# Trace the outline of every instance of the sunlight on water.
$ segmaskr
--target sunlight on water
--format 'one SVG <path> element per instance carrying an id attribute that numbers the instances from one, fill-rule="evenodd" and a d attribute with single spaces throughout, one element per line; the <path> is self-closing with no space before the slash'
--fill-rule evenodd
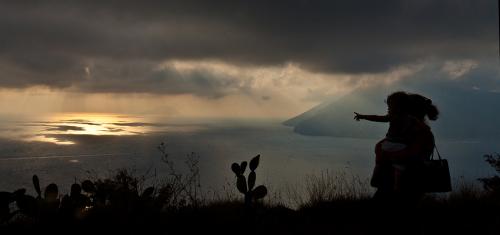
<path id="1" fill-rule="evenodd" d="M 5 123 L 5 127 L 0 129 L 0 135 L 7 138 L 32 142 L 32 141 L 47 142 L 62 145 L 72 145 L 77 143 L 64 137 L 74 135 L 114 136 L 137 135 L 146 134 L 159 129 L 162 125 L 149 122 L 147 118 L 128 116 L 118 114 L 100 113 L 59 113 L 44 117 L 37 117 L 37 120 L 27 120 Z"/>
<path id="2" fill-rule="evenodd" d="M 145 122 L 144 118 L 133 117 L 115 114 L 95 113 L 63 113 L 48 117 L 46 121 L 36 123 L 32 123 L 33 131 L 39 133 L 32 137 L 26 138 L 24 139 L 28 141 L 36 141 L 49 142 L 61 145 L 76 144 L 73 141 L 60 138 L 60 135 L 107 135 L 118 136 L 144 134 L 152 131 L 153 124 Z"/>
<path id="3" fill-rule="evenodd" d="M 49 122 L 53 125 L 53 128 L 49 128 L 45 129 L 45 133 L 56 134 L 73 134 L 96 135 L 130 135 L 143 134 L 152 131 L 152 123 L 145 122 L 144 118 L 134 117 L 115 114 L 89 113 L 65 113 L 53 116 Z"/>
<path id="4" fill-rule="evenodd" d="M 0 138 L 30 142 L 46 142 L 61 145 L 76 145 L 75 137 L 80 136 L 131 136 L 146 135 L 154 133 L 177 132 L 195 132 L 206 128 L 205 124 L 194 124 L 184 120 L 175 120 L 166 118 L 162 116 L 137 116 L 109 113 L 56 113 L 46 116 L 27 117 L 25 116 L 12 118 L 0 116 Z"/>
<path id="5" fill-rule="evenodd" d="M 57 139 L 59 138 L 50 137 L 42 135 L 38 135 L 33 137 L 28 137 L 23 140 L 28 141 L 34 141 L 47 142 L 54 143 L 60 145 L 72 145 L 76 143 L 72 141 Z"/>

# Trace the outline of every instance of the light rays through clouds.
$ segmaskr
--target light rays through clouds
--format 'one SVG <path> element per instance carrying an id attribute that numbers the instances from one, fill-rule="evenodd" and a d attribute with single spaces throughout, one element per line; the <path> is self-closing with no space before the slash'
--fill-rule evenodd
<path id="1" fill-rule="evenodd" d="M 419 66 L 438 67 L 433 73 L 450 72 L 456 84 L 468 70 L 480 70 L 484 64 L 498 61 L 498 19 L 496 1 L 454 0 L 430 1 L 289 1 L 173 1 L 49 1 L 33 4 L 27 2 L 3 1 L 0 5 L 0 29 L 2 41 L 0 45 L 0 113 L 102 112 L 146 114 L 161 113 L 167 116 L 209 118 L 217 117 L 258 118 L 287 118 L 298 114 L 326 100 L 338 98 L 360 87 L 375 86 L 381 83 L 398 81 L 407 77 Z M 498 78 L 481 77 L 475 87 L 488 87 L 492 80 L 498 84 Z"/>
<path id="2" fill-rule="evenodd" d="M 50 90 L 42 87 L 26 89 L 19 91 L 6 90 L 1 95 L 0 106 L 6 107 L 2 111 L 14 111 L 32 113 L 47 111 L 58 112 L 109 112 L 145 114 L 163 114 L 167 116 L 192 117 L 282 117 L 289 117 L 309 108 L 328 97 L 334 95 L 344 94 L 352 89 L 353 77 L 348 75 L 313 73 L 303 69 L 295 64 L 288 64 L 282 67 L 240 67 L 226 63 L 213 61 L 168 61 L 160 64 L 151 70 L 157 75 L 151 82 L 138 78 L 136 86 L 146 86 L 141 93 L 121 88 L 119 80 L 108 79 L 105 83 L 100 83 L 97 78 L 90 78 L 85 80 L 77 87 L 64 90 Z M 177 77 L 176 85 L 163 83 L 173 74 Z M 163 85 L 173 90 L 168 95 L 154 89 L 162 89 Z M 101 89 L 101 93 L 94 93 L 86 91 Z M 95 68 L 89 70 L 90 77 L 95 72 Z M 137 90 L 143 88 L 133 87 Z"/>

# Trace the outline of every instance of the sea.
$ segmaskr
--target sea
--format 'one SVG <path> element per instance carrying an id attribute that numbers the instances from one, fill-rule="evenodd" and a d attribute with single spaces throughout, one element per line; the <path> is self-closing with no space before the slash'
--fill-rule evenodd
<path id="1" fill-rule="evenodd" d="M 236 193 L 236 178 L 231 169 L 231 164 L 250 160 L 259 154 L 261 160 L 256 170 L 257 184 L 266 185 L 271 193 L 282 195 L 291 189 L 305 191 L 311 177 L 326 176 L 340 176 L 364 182 L 369 193 L 370 189 L 368 182 L 374 166 L 374 146 L 381 138 L 351 138 L 301 135 L 294 132 L 292 127 L 284 126 L 279 119 L 254 119 L 250 120 L 236 119 L 172 119 L 156 116 L 144 116 L 117 114 L 90 113 L 60 113 L 34 117 L 0 116 L 0 191 L 11 191 L 25 187 L 28 193 L 34 194 L 32 176 L 36 174 L 42 186 L 54 183 L 58 185 L 61 194 L 68 193 L 70 185 L 84 180 L 111 177 L 122 168 L 144 180 L 143 185 L 158 185 L 172 173 L 166 161 L 173 163 L 173 168 L 177 173 L 188 174 L 190 169 L 185 162 L 195 159 L 195 166 L 199 171 L 200 185 L 205 192 L 215 194 Z M 500 152 L 497 139 L 476 139 L 462 140 L 437 138 L 437 144 L 441 157 L 448 160 L 452 179 L 456 185 L 466 182 L 480 186 L 479 178 L 495 175 L 495 171 L 485 160 L 484 155 Z"/>

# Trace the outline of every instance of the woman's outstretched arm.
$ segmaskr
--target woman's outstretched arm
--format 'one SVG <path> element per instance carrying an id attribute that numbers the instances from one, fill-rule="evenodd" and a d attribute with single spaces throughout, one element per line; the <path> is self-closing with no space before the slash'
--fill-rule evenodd
<path id="1" fill-rule="evenodd" d="M 389 122 L 389 118 L 388 115 L 382 115 L 384 116 L 376 115 L 363 115 L 356 112 L 353 113 L 355 114 L 354 119 L 357 121 L 364 119 L 365 120 L 377 122 Z"/>

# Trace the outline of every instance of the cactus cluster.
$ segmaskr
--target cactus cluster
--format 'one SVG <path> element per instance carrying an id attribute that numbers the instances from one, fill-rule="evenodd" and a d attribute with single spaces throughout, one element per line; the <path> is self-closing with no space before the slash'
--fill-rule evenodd
<path id="1" fill-rule="evenodd" d="M 241 164 L 233 163 L 231 166 L 232 171 L 234 172 L 237 178 L 237 185 L 236 183 L 237 188 L 240 193 L 244 194 L 245 202 L 246 206 L 250 206 L 254 200 L 260 199 L 266 196 L 267 192 L 267 188 L 265 186 L 261 185 L 254 188 L 256 179 L 256 175 L 255 171 L 259 164 L 260 154 L 250 160 L 249 166 L 250 172 L 248 176 L 248 181 L 244 175 L 247 165 L 246 161 L 241 162 Z"/>

